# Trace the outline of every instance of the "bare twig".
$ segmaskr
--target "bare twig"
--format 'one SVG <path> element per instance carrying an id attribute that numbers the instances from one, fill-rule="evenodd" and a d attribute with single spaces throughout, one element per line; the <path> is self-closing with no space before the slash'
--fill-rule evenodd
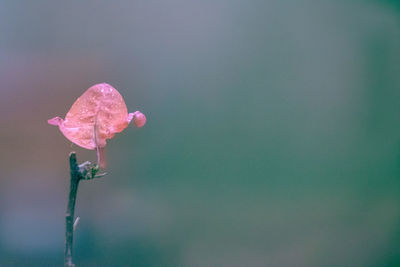
<path id="1" fill-rule="evenodd" d="M 73 233 L 73 223 L 76 199 L 78 187 L 79 183 L 81 179 L 81 173 L 78 166 L 75 152 L 71 152 L 69 157 L 70 167 L 70 188 L 68 204 L 66 214 L 66 236 L 65 243 L 64 266 L 67 267 L 73 267 L 75 266 L 72 261 L 72 255 Z"/>
<path id="2" fill-rule="evenodd" d="M 68 203 L 66 213 L 66 229 L 65 242 L 64 265 L 66 267 L 74 267 L 72 255 L 73 241 L 73 233 L 79 221 L 79 217 L 74 221 L 74 216 L 75 206 L 78 188 L 80 180 L 88 180 L 104 176 L 106 174 L 98 174 L 99 168 L 97 164 L 92 164 L 88 161 L 80 165 L 77 164 L 76 153 L 72 151 L 69 156 L 70 170 L 70 189 Z"/>

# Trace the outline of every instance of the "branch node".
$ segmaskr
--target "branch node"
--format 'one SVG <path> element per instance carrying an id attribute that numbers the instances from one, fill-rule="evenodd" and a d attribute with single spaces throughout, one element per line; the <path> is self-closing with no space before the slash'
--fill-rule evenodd
<path id="1" fill-rule="evenodd" d="M 76 229 L 80 220 L 80 219 L 79 215 L 75 220 L 75 221 L 73 225 L 73 230 L 76 231 Z"/>

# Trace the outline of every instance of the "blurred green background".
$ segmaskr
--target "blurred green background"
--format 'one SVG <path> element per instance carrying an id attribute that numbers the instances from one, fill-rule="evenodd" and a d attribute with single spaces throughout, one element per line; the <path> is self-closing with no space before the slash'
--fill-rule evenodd
<path id="1" fill-rule="evenodd" d="M 400 6 L 398 1 L 299 1 L 264 0 L 260 1 L 212 0 L 198 1 L 167 0 L 149 1 L 0 1 L 0 146 L 2 150 L 0 164 L 0 266 L 62 266 L 64 243 L 64 217 L 69 183 L 68 152 L 76 150 L 79 161 L 95 160 L 95 153 L 70 144 L 55 127 L 47 125 L 47 119 L 65 115 L 76 98 L 95 83 L 106 82 L 117 88 L 124 97 L 130 112 L 139 110 L 147 115 L 148 123 L 143 129 L 129 128 L 107 143 L 108 175 L 101 179 L 80 183 L 76 214 L 81 217 L 74 244 L 75 264 L 81 266 L 400 266 Z"/>

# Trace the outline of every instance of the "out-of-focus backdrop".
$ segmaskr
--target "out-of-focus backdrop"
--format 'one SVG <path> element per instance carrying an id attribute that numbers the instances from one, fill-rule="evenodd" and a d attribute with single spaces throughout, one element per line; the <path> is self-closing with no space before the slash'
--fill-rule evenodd
<path id="1" fill-rule="evenodd" d="M 75 236 L 74 251 L 76 266 L 400 266 L 400 5 L 398 1 L 313 1 L 309 0 L 293 1 L 270 0 L 256 1 L 184 1 L 180 0 L 136 1 L 0 1 L 0 266 L 61 266 L 63 261 L 64 235 L 64 217 L 69 183 L 67 154 L 75 149 L 79 161 L 95 160 L 95 153 L 73 145 L 53 126 L 47 125 L 47 119 L 65 115 L 76 98 L 94 83 L 107 82 L 116 87 L 124 97 L 130 112 L 139 110 L 147 115 L 148 123 L 143 129 L 129 128 L 108 142 L 108 175 L 101 179 L 81 183 L 78 194 L 76 215 L 82 217 Z"/>

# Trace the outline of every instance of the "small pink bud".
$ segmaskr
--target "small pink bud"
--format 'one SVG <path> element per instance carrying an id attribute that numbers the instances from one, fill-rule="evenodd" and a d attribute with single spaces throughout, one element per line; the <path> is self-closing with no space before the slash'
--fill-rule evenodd
<path id="1" fill-rule="evenodd" d="M 137 111 L 133 113 L 134 117 L 133 115 L 133 121 L 135 125 L 135 126 L 139 128 L 144 126 L 146 122 L 146 116 L 142 113 L 139 111 Z"/>

